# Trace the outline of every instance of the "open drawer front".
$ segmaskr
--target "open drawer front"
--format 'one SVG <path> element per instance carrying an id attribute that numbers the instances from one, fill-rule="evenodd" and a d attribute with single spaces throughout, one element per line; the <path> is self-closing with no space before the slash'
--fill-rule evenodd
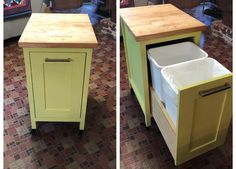
<path id="1" fill-rule="evenodd" d="M 223 144 L 225 140 L 231 119 L 232 109 L 232 75 L 230 72 L 229 74 L 222 76 L 216 78 L 179 89 L 177 115 L 176 126 L 168 113 L 163 103 L 162 103 L 152 87 L 150 87 L 151 99 L 151 111 L 154 118 L 175 161 L 175 165 L 178 165 Z"/>

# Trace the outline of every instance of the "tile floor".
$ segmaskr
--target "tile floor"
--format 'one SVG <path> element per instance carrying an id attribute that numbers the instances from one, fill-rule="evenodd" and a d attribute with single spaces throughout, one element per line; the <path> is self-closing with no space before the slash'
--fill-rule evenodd
<path id="1" fill-rule="evenodd" d="M 101 34 L 99 25 L 96 25 L 95 30 L 99 42 L 99 46 L 94 50 L 89 88 L 89 92 L 85 131 L 83 137 L 79 138 L 77 134 L 78 127 L 78 123 L 38 123 L 38 134 L 33 136 L 29 133 L 31 128 L 27 95 L 26 83 L 22 49 L 17 46 L 17 39 L 5 43 L 4 48 L 4 169 L 115 169 L 115 118 L 116 117 L 115 104 L 116 84 L 115 79 L 116 75 L 115 42 L 111 37 Z"/>
<path id="2" fill-rule="evenodd" d="M 177 167 L 174 166 L 174 162 L 166 144 L 154 120 L 152 121 L 152 125 L 150 129 L 146 129 L 142 124 L 144 123 L 144 116 L 135 96 L 136 95 L 131 94 L 128 83 L 126 64 L 125 60 L 123 43 L 121 41 L 121 112 L 121 168 L 124 169 L 195 169 L 232 169 L 232 127 L 230 126 L 225 144 L 218 148 L 196 158 Z M 230 70 L 232 71 L 232 47 L 219 38 L 214 38 L 211 34 L 209 27 L 204 33 L 201 41 L 201 45 L 210 57 L 214 58 Z M 188 12 L 197 18 L 201 20 L 205 18 L 194 10 L 195 13 Z M 210 23 L 208 16 L 206 19 L 206 23 Z"/>

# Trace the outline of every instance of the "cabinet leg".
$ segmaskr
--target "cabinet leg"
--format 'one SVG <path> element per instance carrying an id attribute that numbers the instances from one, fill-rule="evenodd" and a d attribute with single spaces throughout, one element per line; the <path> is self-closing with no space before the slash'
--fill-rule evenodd
<path id="1" fill-rule="evenodd" d="M 31 121 L 31 129 L 30 133 L 31 135 L 35 135 L 37 131 L 36 130 L 36 121 L 32 120 Z"/>
<path id="2" fill-rule="evenodd" d="M 85 125 L 84 120 L 81 120 L 79 128 L 81 132 L 81 130 L 84 130 Z"/>
<path id="3" fill-rule="evenodd" d="M 81 138 L 83 137 L 83 134 L 85 125 L 84 120 L 81 120 L 78 134 L 78 137 Z"/>
<path id="4" fill-rule="evenodd" d="M 130 85 L 130 90 L 131 94 L 134 94 L 134 91 L 132 87 Z"/>
<path id="5" fill-rule="evenodd" d="M 78 135 L 79 138 L 81 139 L 83 136 L 84 130 L 79 130 Z"/>
<path id="6" fill-rule="evenodd" d="M 31 128 L 36 130 L 36 121 L 32 121 L 31 119 Z"/>

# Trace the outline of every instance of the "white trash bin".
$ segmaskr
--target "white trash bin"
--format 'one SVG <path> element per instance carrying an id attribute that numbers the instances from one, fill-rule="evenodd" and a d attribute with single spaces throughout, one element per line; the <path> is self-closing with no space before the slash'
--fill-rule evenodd
<path id="1" fill-rule="evenodd" d="M 169 66 L 166 67 L 161 70 L 161 73 L 163 77 L 163 92 L 164 100 L 166 107 L 166 109 L 174 123 L 175 124 L 176 124 L 177 118 L 178 106 L 178 89 L 182 87 L 185 87 L 191 85 L 217 77 L 222 76 L 231 72 L 222 65 L 217 61 L 215 59 L 209 58 L 205 58 L 207 59 L 194 60 L 187 62 Z"/>
<path id="2" fill-rule="evenodd" d="M 206 58 L 208 57 L 208 54 L 205 52 L 199 47 L 193 43 L 191 42 L 181 42 L 183 43 L 178 43 L 176 44 L 159 47 L 149 49 L 148 52 L 148 56 L 150 63 L 151 75 L 152 81 L 152 85 L 158 96 L 161 101 L 163 101 L 162 83 L 161 70 L 163 67 L 176 64 L 187 61 L 192 60 Z"/>

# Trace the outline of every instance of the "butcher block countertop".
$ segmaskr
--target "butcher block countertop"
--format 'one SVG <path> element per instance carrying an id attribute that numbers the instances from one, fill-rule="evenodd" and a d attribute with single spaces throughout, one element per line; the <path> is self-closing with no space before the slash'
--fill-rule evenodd
<path id="1" fill-rule="evenodd" d="M 87 14 L 65 14 L 37 13 L 33 13 L 30 18 L 28 22 L 18 43 L 20 47 L 33 48 L 92 48 L 97 47 L 98 42 L 97 41 L 94 31 Z"/>
<path id="2" fill-rule="evenodd" d="M 161 5 L 155 5 L 140 7 L 128 8 L 124 8 L 120 10 L 121 16 L 124 22 L 125 22 L 137 41 L 141 41 L 150 40 L 154 38 L 166 37 L 169 36 L 182 34 L 194 32 L 198 31 L 202 31 L 207 28 L 204 24 L 176 7 L 170 4 L 163 4 Z"/>

